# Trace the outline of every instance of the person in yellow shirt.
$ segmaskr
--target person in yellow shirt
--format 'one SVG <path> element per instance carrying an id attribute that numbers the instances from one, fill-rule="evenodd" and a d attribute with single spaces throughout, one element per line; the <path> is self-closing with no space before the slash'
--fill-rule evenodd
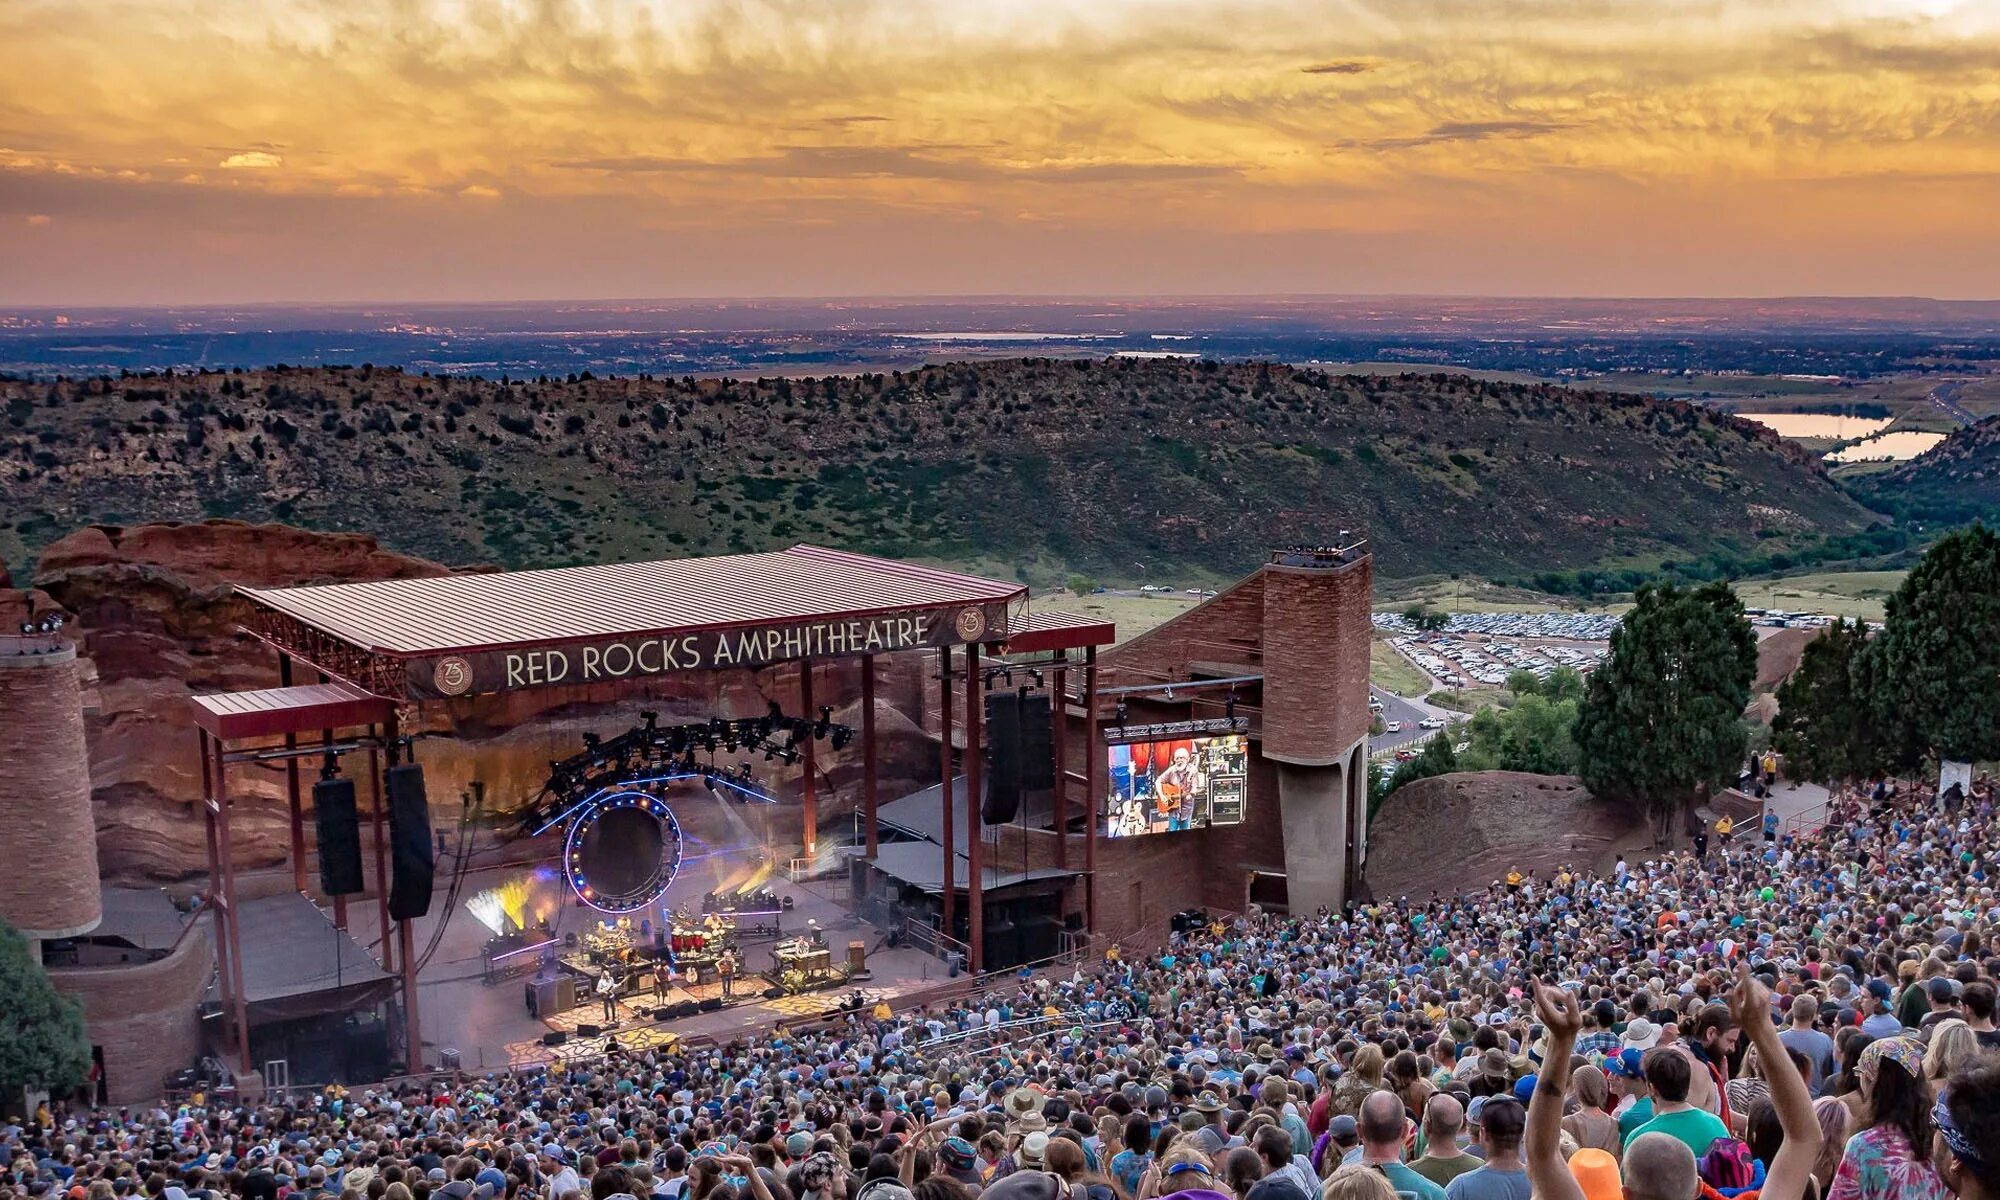
<path id="1" fill-rule="evenodd" d="M 1725 848 L 1730 842 L 1734 827 L 1733 819 L 1725 815 L 1716 823 L 1716 831 Z"/>
<path id="2" fill-rule="evenodd" d="M 1521 872 L 1517 870 L 1511 870 L 1506 877 L 1507 886 L 1511 889 L 1517 890 L 1523 885 L 1524 878 Z"/>

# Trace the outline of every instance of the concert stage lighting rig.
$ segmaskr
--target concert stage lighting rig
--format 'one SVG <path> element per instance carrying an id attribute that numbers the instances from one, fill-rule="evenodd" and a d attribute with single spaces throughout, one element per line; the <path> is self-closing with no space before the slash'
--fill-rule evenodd
<path id="1" fill-rule="evenodd" d="M 732 767 L 715 762 L 718 752 L 734 755 L 762 752 L 766 760 L 799 761 L 802 746 L 817 738 L 840 748 L 852 741 L 852 728 L 831 722 L 832 709 L 822 708 L 817 719 L 787 717 L 774 702 L 762 717 L 733 719 L 717 718 L 662 726 L 655 711 L 641 711 L 640 724 L 612 738 L 586 732 L 582 752 L 552 764 L 542 792 L 523 814 L 523 827 L 530 837 L 567 824 L 563 870 L 578 898 L 605 912 L 637 912 L 663 893 L 677 871 L 681 854 L 680 830 L 666 799 L 668 787 L 683 780 L 699 780 L 715 798 L 745 802 L 776 803 L 757 781 L 748 757 Z"/>

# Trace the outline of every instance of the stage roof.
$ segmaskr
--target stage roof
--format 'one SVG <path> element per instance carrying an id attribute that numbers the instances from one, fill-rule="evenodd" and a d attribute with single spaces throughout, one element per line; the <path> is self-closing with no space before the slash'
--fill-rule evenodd
<path id="1" fill-rule="evenodd" d="M 314 902 L 296 892 L 240 902 L 238 914 L 245 998 L 251 1005 L 281 1008 L 287 1016 L 303 1015 L 317 1007 L 308 998 L 391 984 L 393 979 L 350 933 L 339 929 Z"/>
<path id="2" fill-rule="evenodd" d="M 905 884 L 933 894 L 941 894 L 943 890 L 943 862 L 941 848 L 933 842 L 881 843 L 871 865 Z M 991 866 L 982 866 L 982 889 L 987 892 L 1042 880 L 1067 878 L 1081 874 L 1076 870 L 1046 867 L 1025 871 L 1004 871 Z M 963 854 L 955 855 L 954 877 L 955 891 L 966 890 L 969 880 L 969 860 Z"/>
<path id="3" fill-rule="evenodd" d="M 780 552 L 351 583 L 280 589 L 238 588 L 249 599 L 371 653 L 419 656 L 765 625 L 857 618 L 937 608 L 1011 602 L 1026 595 L 1022 585 L 849 552 L 799 545 Z"/>
<path id="4" fill-rule="evenodd" d="M 225 741 L 317 729 L 333 729 L 387 722 L 394 712 L 393 702 L 338 680 L 333 682 L 191 697 L 195 722 L 200 728 Z"/>

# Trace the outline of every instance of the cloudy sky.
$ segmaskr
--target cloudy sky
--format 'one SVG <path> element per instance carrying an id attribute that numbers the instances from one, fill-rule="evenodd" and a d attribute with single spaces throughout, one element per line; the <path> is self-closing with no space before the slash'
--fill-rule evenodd
<path id="1" fill-rule="evenodd" d="M 586 298 L 744 295 L 1377 292 L 1558 295 L 2000 294 L 2000 0 L 494 0 L 3 0 L 0 25 L 0 303 Z"/>

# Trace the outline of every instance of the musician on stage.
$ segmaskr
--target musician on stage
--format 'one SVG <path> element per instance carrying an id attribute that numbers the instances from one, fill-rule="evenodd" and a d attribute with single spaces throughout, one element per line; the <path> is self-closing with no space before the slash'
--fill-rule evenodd
<path id="1" fill-rule="evenodd" d="M 734 950 L 726 950 L 720 957 L 717 963 L 717 969 L 721 984 L 721 996 L 725 1001 L 731 998 L 732 980 L 737 968 Z"/>
<path id="2" fill-rule="evenodd" d="M 809 918 L 807 923 L 810 943 L 814 949 L 824 949 L 827 945 L 824 933 L 819 927 L 817 920 Z"/>
<path id="3" fill-rule="evenodd" d="M 617 997 L 620 985 L 613 967 L 607 965 L 599 976 L 595 987 L 603 1006 L 603 1020 L 606 1025 L 616 1024 L 617 1015 Z"/>

